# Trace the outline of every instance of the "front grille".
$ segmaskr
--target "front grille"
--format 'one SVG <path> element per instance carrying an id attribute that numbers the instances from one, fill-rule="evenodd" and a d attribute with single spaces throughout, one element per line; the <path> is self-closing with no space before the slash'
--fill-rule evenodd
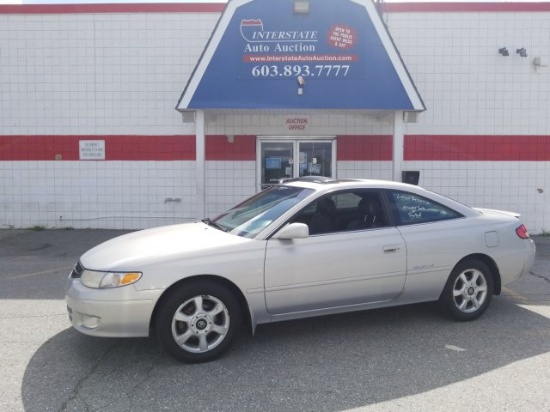
<path id="1" fill-rule="evenodd" d="M 70 278 L 80 278 L 84 269 L 80 262 L 81 261 L 77 262 L 72 271 L 71 270 Z"/>

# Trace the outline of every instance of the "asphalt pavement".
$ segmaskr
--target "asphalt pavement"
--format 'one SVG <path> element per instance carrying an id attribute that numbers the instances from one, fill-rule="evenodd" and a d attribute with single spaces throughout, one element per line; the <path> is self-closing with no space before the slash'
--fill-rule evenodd
<path id="1" fill-rule="evenodd" d="M 259 326 L 255 338 L 243 329 L 231 350 L 221 359 L 206 364 L 190 365 L 178 363 L 165 354 L 154 339 L 102 339 L 81 335 L 70 327 L 65 305 L 63 287 L 67 276 L 80 255 L 94 245 L 125 232 L 109 230 L 2 230 L 0 236 L 0 411 L 369 411 L 550 411 L 550 237 L 536 236 L 537 260 L 531 274 L 506 287 L 501 296 L 495 298 L 486 314 L 476 321 L 464 323 L 449 321 L 438 312 L 433 303 L 271 324 Z"/>

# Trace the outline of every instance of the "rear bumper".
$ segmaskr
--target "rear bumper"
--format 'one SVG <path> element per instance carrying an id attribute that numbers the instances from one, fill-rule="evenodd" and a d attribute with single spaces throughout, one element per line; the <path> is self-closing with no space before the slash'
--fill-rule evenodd
<path id="1" fill-rule="evenodd" d="M 536 251 L 535 242 L 531 239 L 526 240 L 525 250 L 519 254 L 507 255 L 500 258 L 499 266 L 501 278 L 501 284 L 504 285 L 508 284 L 528 274 L 531 270 L 535 262 Z"/>

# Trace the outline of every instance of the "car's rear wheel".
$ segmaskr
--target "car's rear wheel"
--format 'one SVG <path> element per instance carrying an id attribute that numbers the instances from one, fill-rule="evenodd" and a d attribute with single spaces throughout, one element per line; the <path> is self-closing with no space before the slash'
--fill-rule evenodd
<path id="1" fill-rule="evenodd" d="M 490 269 L 482 262 L 478 260 L 468 260 L 459 263 L 453 270 L 450 275 L 444 290 L 440 298 L 440 303 L 449 316 L 457 320 L 462 321 L 466 321 L 475 319 L 483 314 L 489 306 L 493 293 L 493 278 Z"/>
<path id="2" fill-rule="evenodd" d="M 183 284 L 173 291 L 162 301 L 156 317 L 156 333 L 159 340 L 166 351 L 177 360 L 189 363 L 207 362 L 220 356 L 229 348 L 239 327 L 240 321 L 240 313 L 238 301 L 228 289 L 216 283 L 208 281 L 198 281 L 194 283 L 187 283 Z"/>

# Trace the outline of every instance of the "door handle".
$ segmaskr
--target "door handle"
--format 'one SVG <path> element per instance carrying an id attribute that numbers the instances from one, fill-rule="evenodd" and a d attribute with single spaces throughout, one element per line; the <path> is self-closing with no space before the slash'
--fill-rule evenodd
<path id="1" fill-rule="evenodd" d="M 400 247 L 397 245 L 388 245 L 383 247 L 383 253 L 387 254 L 390 253 L 396 253 L 400 251 Z"/>

